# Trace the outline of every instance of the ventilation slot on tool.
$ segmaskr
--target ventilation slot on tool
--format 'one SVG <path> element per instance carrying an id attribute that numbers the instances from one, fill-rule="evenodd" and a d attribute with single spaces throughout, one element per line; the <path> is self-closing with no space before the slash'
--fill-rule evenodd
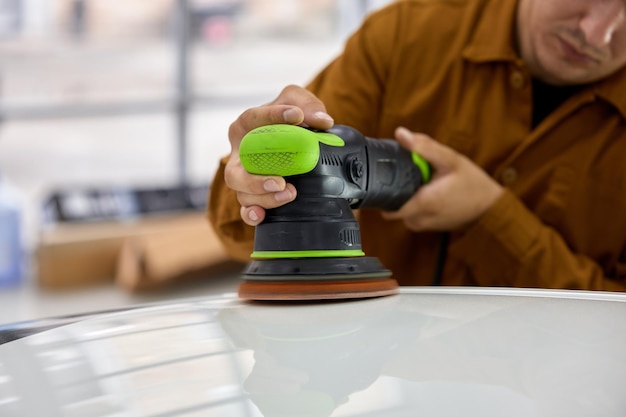
<path id="1" fill-rule="evenodd" d="M 357 246 L 361 244 L 360 237 L 360 233 L 359 229 L 355 228 L 349 228 L 340 230 L 340 238 L 341 242 L 348 246 Z"/>
<path id="2" fill-rule="evenodd" d="M 322 165 L 340 166 L 342 165 L 342 161 L 340 157 L 337 155 L 333 154 L 321 153 L 320 157 L 320 161 Z"/>

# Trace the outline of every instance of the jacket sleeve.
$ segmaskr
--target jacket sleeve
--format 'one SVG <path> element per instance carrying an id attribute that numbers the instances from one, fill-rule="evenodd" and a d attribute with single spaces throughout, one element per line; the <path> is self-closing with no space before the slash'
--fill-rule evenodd
<path id="1" fill-rule="evenodd" d="M 224 169 L 229 157 L 223 157 L 218 168 L 210 189 L 208 207 L 208 219 L 222 243 L 229 256 L 236 260 L 243 262 L 250 260 L 250 255 L 253 251 L 254 227 L 248 225 L 243 222 L 240 216 L 240 205 L 236 197 L 236 193 L 227 186 L 224 180 Z"/>
<path id="2" fill-rule="evenodd" d="M 386 87 L 390 76 L 390 67 L 394 57 L 393 47 L 397 44 L 398 31 L 401 30 L 399 16 L 401 12 L 400 7 L 387 7 L 367 17 L 361 26 L 347 41 L 342 53 L 321 71 L 306 87 L 326 104 L 327 112 L 334 118 L 335 123 L 348 125 L 355 128 L 365 135 L 375 137 L 379 132 L 379 127 Z"/>
<path id="3" fill-rule="evenodd" d="M 622 291 L 626 290 L 626 266 L 623 262 L 616 269 L 615 276 L 607 276 L 600 266 L 587 256 L 573 253 L 559 233 L 552 228 L 543 224 L 537 216 L 528 210 L 518 198 L 510 191 L 506 189 L 500 199 L 469 229 L 452 241 L 449 248 L 449 252 L 462 259 L 471 270 L 479 286 L 500 286 Z"/>

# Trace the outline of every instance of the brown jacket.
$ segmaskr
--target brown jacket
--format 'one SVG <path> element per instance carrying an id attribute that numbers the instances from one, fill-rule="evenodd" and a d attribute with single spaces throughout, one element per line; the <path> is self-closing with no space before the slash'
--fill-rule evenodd
<path id="1" fill-rule="evenodd" d="M 577 93 L 532 129 L 532 92 L 530 75 L 514 49 L 515 0 L 412 0 L 396 3 L 370 16 L 348 42 L 344 52 L 314 79 L 309 87 L 325 104 L 336 123 L 350 125 L 371 138 L 391 137 L 397 125 L 425 133 L 470 158 L 507 188 L 504 194 L 468 231 L 451 233 L 442 283 L 446 285 L 467 285 L 622 290 L 626 288 L 626 69 Z M 429 285 L 432 279 L 440 234 L 410 232 L 401 223 L 384 221 L 376 210 L 362 210 L 360 219 L 365 254 L 378 257 L 402 285 Z M 222 166 L 215 176 L 210 203 L 210 218 L 231 256 L 246 260 L 252 248 L 253 229 L 240 222 L 239 206 L 233 193 L 224 186 Z"/>

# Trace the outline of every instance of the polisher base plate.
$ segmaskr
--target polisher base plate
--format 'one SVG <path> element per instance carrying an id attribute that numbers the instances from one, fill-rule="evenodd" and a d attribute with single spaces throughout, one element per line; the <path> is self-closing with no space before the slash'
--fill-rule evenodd
<path id="1" fill-rule="evenodd" d="M 374 280 L 323 281 L 246 281 L 239 285 L 238 296 L 243 299 L 253 300 L 276 301 L 321 300 L 330 300 L 364 298 L 378 297 L 396 294 L 399 287 L 397 281 L 391 278 Z"/>
<path id="2" fill-rule="evenodd" d="M 238 292 L 240 298 L 252 300 L 331 300 L 378 297 L 396 294 L 398 290 L 398 284 L 396 280 L 391 278 L 391 271 L 384 268 L 377 258 L 371 257 L 355 257 L 353 258 L 308 258 L 255 260 L 248 264 L 242 274 L 244 281 L 240 286 Z"/>

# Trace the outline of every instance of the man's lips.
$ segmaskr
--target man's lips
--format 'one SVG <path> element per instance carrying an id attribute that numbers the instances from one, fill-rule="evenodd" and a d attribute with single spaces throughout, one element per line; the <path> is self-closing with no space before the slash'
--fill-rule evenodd
<path id="1" fill-rule="evenodd" d="M 591 54 L 582 51 L 578 48 L 562 38 L 558 37 L 558 41 L 560 45 L 561 51 L 567 60 L 575 63 L 584 64 L 596 64 L 600 62 L 599 58 Z"/>

